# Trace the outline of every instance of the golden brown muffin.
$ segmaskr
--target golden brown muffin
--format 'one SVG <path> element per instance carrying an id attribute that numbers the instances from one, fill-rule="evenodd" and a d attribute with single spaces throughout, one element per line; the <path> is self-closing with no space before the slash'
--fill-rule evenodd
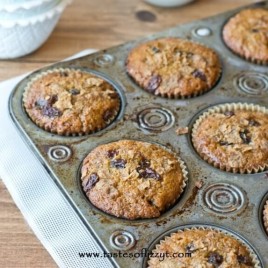
<path id="1" fill-rule="evenodd" d="M 266 230 L 266 231 L 268 235 L 268 201 L 266 201 L 266 203 L 264 207 L 263 216 L 264 226 Z"/>
<path id="2" fill-rule="evenodd" d="M 212 88 L 219 78 L 221 71 L 220 61 L 216 53 L 211 49 L 199 44 L 186 40 L 175 38 L 165 38 L 146 42 L 136 47 L 129 53 L 126 64 L 127 71 L 137 84 L 145 90 L 156 95 L 171 98 L 180 98 L 193 97 L 199 95 Z"/>
<path id="3" fill-rule="evenodd" d="M 158 256 L 162 256 L 168 252 L 171 256 L 160 259 L 160 257 L 150 257 L 148 264 L 148 268 L 195 268 L 199 267 L 210 268 L 219 268 L 223 267 L 234 268 L 247 268 L 254 267 L 254 263 L 248 249 L 241 242 L 230 236 L 218 231 L 206 229 L 205 230 L 199 229 L 190 229 L 171 234 L 171 236 L 167 237 L 159 243 L 153 251 L 154 255 L 159 254 Z M 191 257 L 172 257 L 173 253 L 191 254 Z"/>
<path id="4" fill-rule="evenodd" d="M 237 104 L 226 104 L 214 107 L 198 119 L 193 128 L 192 139 L 194 147 L 203 159 L 220 169 L 234 172 L 247 173 L 262 171 L 268 167 L 268 114 L 261 111 L 254 111 L 249 109 L 243 108 Z M 231 105 L 231 109 L 227 107 Z"/>
<path id="5" fill-rule="evenodd" d="M 106 81 L 90 73 L 84 72 L 78 70 L 64 69 L 59 70 L 53 70 L 40 75 L 32 80 L 28 85 L 25 91 L 23 102 L 27 113 L 34 123 L 45 130 L 62 135 L 76 135 L 92 133 L 104 128 L 110 124 L 116 117 L 120 109 L 120 98 L 116 90 Z"/>
<path id="6" fill-rule="evenodd" d="M 102 145 L 101 145 L 92 150 L 84 160 L 82 170 L 82 183 L 83 189 L 91 203 L 101 210 L 117 217 L 130 219 L 151 218 L 158 217 L 163 212 L 176 202 L 182 192 L 185 185 L 184 173 L 176 156 L 157 145 L 145 142 L 130 140 L 122 140 Z"/>
<path id="7" fill-rule="evenodd" d="M 223 38 L 227 46 L 233 51 L 242 57 L 250 61 L 255 62 L 261 64 L 267 64 L 268 62 L 268 10 L 260 8 L 253 9 L 249 9 L 243 10 L 237 14 L 228 21 L 224 27 L 223 32 Z"/>

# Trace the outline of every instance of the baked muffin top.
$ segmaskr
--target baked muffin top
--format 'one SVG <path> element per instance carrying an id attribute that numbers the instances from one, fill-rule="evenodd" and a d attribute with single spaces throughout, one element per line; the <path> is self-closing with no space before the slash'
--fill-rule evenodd
<path id="1" fill-rule="evenodd" d="M 75 135 L 91 133 L 104 128 L 115 119 L 120 109 L 120 98 L 117 92 L 111 84 L 91 73 L 68 69 L 64 70 L 53 70 L 43 74 L 33 79 L 27 87 L 23 97 L 24 106 L 28 115 L 34 123 L 48 131 L 63 135 Z"/>
<path id="2" fill-rule="evenodd" d="M 224 40 L 228 47 L 236 53 L 245 58 L 254 62 L 255 61 L 268 64 L 268 9 L 256 8 L 254 9 L 246 9 L 241 11 L 229 20 L 224 27 L 223 32 L 223 36 Z"/>
<path id="3" fill-rule="evenodd" d="M 164 38 L 146 42 L 132 49 L 127 58 L 126 66 L 128 74 L 133 78 L 135 82 L 145 90 L 156 95 L 171 98 L 179 98 L 190 97 L 199 95 L 213 87 L 219 78 L 221 71 L 220 61 L 216 53 L 211 49 L 199 44 L 190 41 L 177 38 Z"/>
<path id="4" fill-rule="evenodd" d="M 219 268 L 223 267 L 238 268 L 245 268 L 254 267 L 253 261 L 247 248 L 240 242 L 234 238 L 221 232 L 213 230 L 190 229 L 174 233 L 160 242 L 153 251 L 153 253 L 165 254 L 166 252 L 171 254 L 176 253 L 191 253 L 191 257 L 178 258 L 166 257 L 162 260 L 156 257 L 151 257 L 148 262 L 148 268 L 154 268 L 166 267 L 171 268 L 187 268 L 194 267 Z"/>
<path id="5" fill-rule="evenodd" d="M 82 170 L 82 183 L 83 189 L 91 203 L 103 211 L 115 216 L 129 219 L 150 218 L 157 217 L 173 204 L 174 204 L 180 195 L 185 184 L 182 170 L 179 162 L 175 155 L 157 145 L 145 142 L 130 140 L 121 140 L 119 141 L 101 145 L 92 150 L 84 160 Z"/>
<path id="6" fill-rule="evenodd" d="M 214 112 L 204 117 L 194 128 L 194 132 L 192 138 L 194 146 L 202 158 L 213 164 L 218 166 L 222 169 L 233 171 L 236 170 L 242 173 L 260 170 L 261 167 L 268 167 L 268 114 L 261 112 L 246 110 L 240 109 L 242 110 L 237 110 L 221 112 Z"/>

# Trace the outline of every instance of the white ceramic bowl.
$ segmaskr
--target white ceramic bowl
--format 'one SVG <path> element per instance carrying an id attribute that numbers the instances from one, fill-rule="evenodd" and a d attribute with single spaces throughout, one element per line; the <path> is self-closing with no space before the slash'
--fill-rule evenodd
<path id="1" fill-rule="evenodd" d="M 0 21 L 7 20 L 17 20 L 29 18 L 33 16 L 39 15 L 39 14 L 47 12 L 47 11 L 52 9 L 59 4 L 60 1 L 61 3 L 61 0 L 53 0 L 49 1 L 39 1 L 39 4 L 37 5 L 26 8 L 22 7 L 18 7 L 17 9 L 13 9 L 12 11 L 5 9 L 0 10 Z"/>
<path id="2" fill-rule="evenodd" d="M 43 3 L 52 1 L 54 0 L 0 0 L 0 11 L 4 10 L 7 11 L 12 12 L 20 8 L 29 9 L 36 6 L 42 5 Z"/>
<path id="3" fill-rule="evenodd" d="M 172 7 L 184 5 L 193 1 L 195 0 L 143 0 L 146 2 L 150 4 L 162 7 Z"/>
<path id="4" fill-rule="evenodd" d="M 61 14 L 65 8 L 72 0 L 62 0 L 59 4 L 52 9 L 44 13 L 25 19 L 5 21 L 0 21 L 0 59 L 10 59 L 15 58 L 26 55 L 34 51 L 42 45 L 47 39 L 55 27 L 59 19 Z"/>

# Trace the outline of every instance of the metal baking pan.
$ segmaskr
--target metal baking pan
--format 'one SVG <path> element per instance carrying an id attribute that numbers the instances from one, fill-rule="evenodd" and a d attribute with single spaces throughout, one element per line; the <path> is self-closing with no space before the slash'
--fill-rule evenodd
<path id="1" fill-rule="evenodd" d="M 237 12 L 245 7 L 238 9 L 206 19 L 178 26 L 150 36 L 70 61 L 58 63 L 40 70 L 29 75 L 16 86 L 10 99 L 10 114 L 20 132 L 55 182 L 65 195 L 102 248 L 104 252 L 114 252 L 123 251 L 129 253 L 136 253 L 141 252 L 143 248 L 148 248 L 155 238 L 173 228 L 187 224 L 205 224 L 231 230 L 236 234 L 243 237 L 256 251 L 263 267 L 268 267 L 268 252 L 267 247 L 268 237 L 263 228 L 261 211 L 268 192 L 267 173 L 249 174 L 235 174 L 222 171 L 211 166 L 201 159 L 194 150 L 190 138 L 191 128 L 195 119 L 203 110 L 212 105 L 228 102 L 246 102 L 258 104 L 264 106 L 268 106 L 268 78 L 267 67 L 250 63 L 233 54 L 223 43 L 221 33 L 224 23 Z M 136 139 L 161 144 L 179 154 L 186 164 L 189 172 L 187 186 L 179 201 L 169 210 L 158 218 L 154 219 L 132 221 L 113 217 L 102 212 L 90 204 L 81 190 L 80 181 L 80 167 L 85 156 L 94 148 L 100 144 L 116 141 L 114 140 L 127 139 Z M 121 97 L 122 102 L 120 114 L 110 126 L 100 132 L 89 135 L 76 137 L 64 137 L 46 132 L 38 127 L 27 117 L 22 104 L 22 96 L 26 83 L 38 73 L 45 71 L 52 68 L 76 68 L 95 73 L 114 85 Z M 183 100 L 167 99 L 151 95 L 140 88 L 130 79 L 125 70 L 125 61 L 130 50 L 142 42 L 168 36 L 186 38 L 203 44 L 214 49 L 220 56 L 222 64 L 222 75 L 216 86 L 208 92 L 201 96 Z M 115 267 L 141 267 L 143 256 L 133 258 L 109 258 Z M 178 126 L 183 127 L 189 126 L 189 134 L 178 136 L 175 131 Z M 249 5 L 253 7 L 260 6 L 268 9 L 268 1 Z M 203 184 L 202 188 L 198 187 L 201 180 Z"/>

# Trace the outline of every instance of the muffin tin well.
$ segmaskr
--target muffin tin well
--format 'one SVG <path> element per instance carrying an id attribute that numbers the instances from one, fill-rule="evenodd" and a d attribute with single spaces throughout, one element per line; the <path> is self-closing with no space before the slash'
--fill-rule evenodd
<path id="1" fill-rule="evenodd" d="M 28 119 L 29 118 L 37 127 L 51 133 L 63 136 L 83 136 L 88 135 L 99 132 L 108 127 L 112 125 L 123 112 L 123 108 L 125 105 L 125 98 L 119 85 L 117 84 L 104 74 L 85 68 L 52 68 L 45 71 L 35 74 L 28 80 L 28 84 L 26 84 L 24 92 L 22 96 L 23 104 L 23 111 Z M 83 74 L 87 74 L 93 76 L 88 78 L 94 79 L 99 78 L 106 82 L 112 87 L 119 101 L 119 105 L 118 110 L 115 115 L 112 116 L 112 119 L 107 122 L 106 126 L 99 127 L 98 125 L 92 126 L 93 130 L 84 133 L 81 128 L 81 132 L 71 132 L 69 133 L 65 131 L 62 133 L 58 133 L 54 128 L 54 132 L 50 126 L 54 124 L 49 124 L 49 120 L 46 120 L 43 126 L 41 126 L 39 121 L 47 116 L 42 117 L 34 111 L 33 107 L 29 109 L 31 98 L 36 97 L 34 94 L 34 90 L 31 90 L 31 85 L 39 81 L 43 78 L 53 74 L 58 75 L 60 74 L 60 79 L 64 80 L 68 74 L 68 73 L 79 71 Z M 56 89 L 49 88 L 50 92 L 55 92 L 50 96 L 45 96 L 51 99 L 56 98 L 55 102 L 59 101 L 58 100 L 58 95 L 56 94 L 61 94 L 60 90 Z M 48 103 L 50 99 L 41 99 L 42 102 Z M 95 96 L 91 96 L 92 100 L 88 99 L 88 102 L 94 100 Z M 64 112 L 59 111 L 56 107 L 56 112 L 62 113 Z M 52 80 L 50 84 L 55 84 L 56 82 Z M 29 95 L 29 91 L 31 91 L 31 97 L 26 97 Z M 65 87 L 63 94 L 67 92 Z M 59 129 L 59 125 L 56 125 L 56 129 Z M 28 112 L 26 106 L 26 105 L 28 102 Z M 78 82 L 78 77 L 74 84 Z M 79 92 L 74 95 L 79 96 Z M 46 86 L 42 87 L 47 90 Z M 104 112 L 99 110 L 98 113 Z M 65 94 L 62 98 L 66 98 Z M 35 103 L 39 103 L 38 99 Z M 72 109 L 67 110 L 72 112 Z M 48 108 L 52 108 L 49 105 Z M 74 117 L 74 114 L 70 116 Z M 54 117 L 58 119 L 58 116 Z M 67 83 L 67 88 L 69 86 Z M 94 116 L 99 116 L 97 114 Z M 28 113 L 31 112 L 31 115 Z"/>
<path id="2" fill-rule="evenodd" d="M 253 104 L 234 102 L 231 103 L 223 103 L 211 106 L 194 116 L 191 123 L 191 142 L 194 149 L 201 158 L 212 166 L 228 172 L 244 174 L 250 174 L 264 172 L 268 169 L 267 163 L 258 163 L 258 167 L 252 166 L 250 169 L 250 164 L 247 169 L 240 164 L 236 166 L 232 166 L 223 159 L 220 164 L 216 161 L 217 157 L 221 158 L 221 154 L 224 155 L 226 150 L 228 152 L 226 148 L 223 150 L 218 148 L 218 147 L 208 153 L 202 153 L 202 150 L 208 151 L 210 147 L 203 147 L 206 149 L 198 148 L 198 140 L 197 136 L 204 133 L 203 138 L 206 139 L 210 134 L 211 147 L 214 146 L 221 145 L 219 147 L 232 145 L 233 146 L 241 145 L 241 151 L 249 145 L 254 131 L 258 132 L 260 140 L 263 135 L 264 128 L 261 124 L 257 122 L 260 119 L 260 115 L 267 117 L 268 115 L 268 110 L 266 107 Z M 221 127 L 225 124 L 232 127 L 232 135 L 238 134 L 239 140 L 232 140 L 232 144 L 226 144 L 226 140 L 224 140 L 225 144 L 220 144 L 215 142 L 216 136 L 220 134 L 216 130 L 207 135 L 207 133 L 201 123 L 209 117 Z M 231 124 L 223 119 L 232 120 L 240 111 L 244 112 L 248 112 L 254 116 L 254 112 L 259 115 L 259 119 L 255 120 L 251 118 L 251 125 L 247 120 L 245 121 L 249 124 L 245 125 L 241 118 L 231 125 Z M 249 150 L 254 150 L 251 156 L 252 159 L 256 157 L 256 153 L 263 150 L 263 154 L 265 155 L 265 148 L 261 148 L 256 150 L 253 145 Z M 225 117 L 217 121 L 213 115 L 222 115 Z M 238 132 L 242 130 L 233 128 L 240 124 L 241 129 L 245 128 L 244 132 Z M 262 131 L 257 130 L 257 127 L 263 127 Z M 227 133 L 227 138 L 225 135 L 223 139 L 228 138 L 228 131 Z M 230 156 L 234 151 L 229 151 Z M 222 152 L 217 154 L 216 150 Z M 243 143 L 240 145 L 239 144 L 243 139 Z M 266 160 L 263 156 L 262 161 Z M 213 126 L 209 125 L 209 129 Z M 205 140 L 204 143 L 209 141 Z M 250 127 L 252 131 L 249 131 Z M 258 142 L 260 141 L 255 138 Z"/>
<path id="3" fill-rule="evenodd" d="M 183 178 L 183 182 L 181 186 L 181 191 L 176 200 L 174 204 L 173 204 L 164 211 L 161 213 L 161 217 L 163 217 L 169 212 L 174 210 L 179 207 L 180 207 L 181 200 L 183 200 L 184 193 L 187 191 L 188 187 L 188 173 L 189 173 L 185 163 L 178 155 L 178 154 L 173 151 L 169 148 L 158 143 L 151 143 L 155 145 L 156 145 L 175 156 L 176 160 L 177 160 L 182 171 Z M 86 201 L 91 208 L 98 213 L 102 214 L 108 218 L 119 220 L 123 222 L 127 222 L 146 223 L 153 222 L 157 219 L 155 218 L 147 218 L 139 219 L 141 218 L 133 219 L 135 220 L 131 219 L 117 217 L 113 215 L 103 211 L 94 205 L 88 198 L 83 190 L 82 183 L 81 184 L 82 169 L 83 163 L 81 163 L 79 169 L 77 173 L 77 186 L 81 193 L 84 197 Z M 118 140 L 113 140 L 108 143 L 112 143 L 117 141 Z M 135 140 L 134 141 L 142 142 L 145 140 Z"/>
<path id="4" fill-rule="evenodd" d="M 268 107 L 268 74 L 267 67 L 248 62 L 233 54 L 223 43 L 221 31 L 224 24 L 229 18 L 247 6 L 206 19 L 178 26 L 150 36 L 73 60 L 57 63 L 32 73 L 17 85 L 10 98 L 10 114 L 21 134 L 49 173 L 51 177 L 60 188 L 88 229 L 94 233 L 97 241 L 105 252 L 113 252 L 124 251 L 132 254 L 141 252 L 151 244 L 156 238 L 169 230 L 190 224 L 195 225 L 217 226 L 222 229 L 230 231 L 237 235 L 253 248 L 263 268 L 268 266 L 267 236 L 263 228 L 263 223 L 260 211 L 264 204 L 264 197 L 268 193 L 267 171 L 253 174 L 236 174 L 220 170 L 211 166 L 200 158 L 194 149 L 191 142 L 191 129 L 197 115 L 209 107 L 222 103 L 230 103 L 237 102 L 259 104 L 257 105 Z M 99 145 L 123 139 L 138 140 L 160 144 L 176 153 L 185 162 L 188 172 L 187 186 L 177 204 L 158 218 L 146 220 L 129 221 L 110 216 L 94 208 L 85 197 L 80 187 L 80 175 L 81 163 L 88 153 Z M 60 136 L 43 130 L 34 124 L 27 116 L 23 108 L 22 99 L 23 93 L 28 82 L 35 76 L 54 68 L 73 68 L 91 72 L 108 81 L 119 93 L 121 100 L 121 110 L 115 121 L 105 129 L 89 135 L 81 136 Z M 170 36 L 188 39 L 198 42 L 214 49 L 221 58 L 222 68 L 222 74 L 220 79 L 213 89 L 195 98 L 183 99 L 169 99 L 158 97 L 146 92 L 136 85 L 127 74 L 125 64 L 129 51 L 138 45 L 146 41 Z M 116 258 L 111 262 L 118 267 L 142 267 L 143 256 L 135 258 Z M 181 135 L 176 134 L 176 129 L 189 127 L 188 133 Z M 268 8 L 268 4 L 267 1 L 261 3 L 263 8 Z M 260 6 L 260 3 L 250 5 L 249 7 Z"/>
<path id="5" fill-rule="evenodd" d="M 150 245 L 148 249 L 148 253 L 146 257 L 144 258 L 143 263 L 143 268 L 147 267 L 148 260 L 150 259 L 150 253 L 151 255 L 156 248 L 157 244 L 158 245 L 173 234 L 180 232 L 192 230 L 201 230 L 214 231 L 218 233 L 226 235 L 228 237 L 233 238 L 238 241 L 244 246 L 246 247 L 253 261 L 254 268 L 260 268 L 261 266 L 261 261 L 258 256 L 257 253 L 256 249 L 246 240 L 240 235 L 228 229 L 213 225 L 213 224 L 209 225 L 203 224 L 187 224 L 181 226 L 170 229 L 163 233 L 154 240 Z M 179 252 L 175 252 L 173 253 L 178 253 L 178 258 L 187 258 L 187 254 L 185 253 Z"/>

